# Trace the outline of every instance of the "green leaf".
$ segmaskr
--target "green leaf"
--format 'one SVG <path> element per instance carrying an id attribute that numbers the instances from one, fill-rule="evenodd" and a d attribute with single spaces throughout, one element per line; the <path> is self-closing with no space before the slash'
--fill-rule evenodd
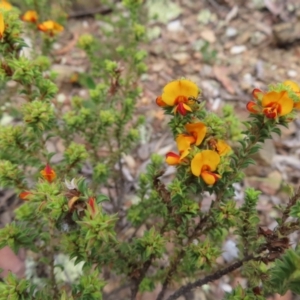
<path id="1" fill-rule="evenodd" d="M 102 195 L 98 195 L 96 199 L 97 204 L 100 204 L 101 202 L 110 201 L 110 200 L 106 195 L 100 194 Z"/>
<path id="2" fill-rule="evenodd" d="M 248 154 L 251 155 L 256 153 L 262 148 L 260 144 L 258 144 L 254 146 L 249 150 Z"/>
<path id="3" fill-rule="evenodd" d="M 281 136 L 281 130 L 277 127 L 276 127 L 271 130 L 271 131 L 278 134 L 278 136 Z"/>

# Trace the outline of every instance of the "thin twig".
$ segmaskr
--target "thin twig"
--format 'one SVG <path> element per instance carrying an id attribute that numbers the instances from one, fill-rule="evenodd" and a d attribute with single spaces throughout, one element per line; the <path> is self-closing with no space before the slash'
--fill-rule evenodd
<path id="1" fill-rule="evenodd" d="M 255 259 L 255 256 L 252 254 L 238 261 L 223 269 L 219 270 L 214 273 L 203 278 L 195 281 L 195 282 L 187 284 L 178 289 L 177 291 L 167 298 L 167 300 L 175 300 L 181 296 L 185 295 L 193 289 L 200 287 L 208 283 L 216 280 L 221 278 L 223 276 L 241 267 L 244 263 L 249 261 Z"/>
<path id="2" fill-rule="evenodd" d="M 171 280 L 173 275 L 176 271 L 178 266 L 178 264 L 184 255 L 186 251 L 186 248 L 182 248 L 180 252 L 176 255 L 175 259 L 172 262 L 170 266 L 167 274 L 162 286 L 162 288 L 159 294 L 156 299 L 157 300 L 162 300 L 165 294 L 167 288 Z M 206 215 L 200 220 L 198 224 L 195 228 L 193 232 L 188 238 L 188 239 L 187 243 L 185 247 L 193 242 L 197 235 L 199 235 L 199 231 L 204 225 L 207 221 L 210 215 Z M 212 226 L 209 226 L 200 231 L 203 233 L 207 230 Z"/>
<path id="3" fill-rule="evenodd" d="M 154 257 L 152 254 L 149 259 L 145 262 L 141 271 L 140 270 L 140 274 L 139 278 L 134 280 L 134 283 L 131 288 L 131 300 L 135 300 L 138 292 L 139 286 L 143 279 L 144 279 L 145 275 L 152 263 L 152 261 Z"/>
<path id="4" fill-rule="evenodd" d="M 54 229 L 54 225 L 51 220 L 49 226 L 49 228 L 50 238 L 51 236 L 50 243 L 50 254 L 49 252 L 50 258 L 50 280 L 53 293 L 53 299 L 56 299 L 57 295 L 59 295 L 59 292 L 55 276 L 55 243 L 54 238 L 55 240 Z"/>
<path id="5" fill-rule="evenodd" d="M 112 12 L 112 10 L 111 8 L 107 8 L 99 7 L 89 10 L 83 11 L 79 11 L 73 12 L 68 14 L 68 18 L 81 18 L 85 17 L 94 16 L 95 14 L 99 14 L 104 15 L 108 14 Z"/>

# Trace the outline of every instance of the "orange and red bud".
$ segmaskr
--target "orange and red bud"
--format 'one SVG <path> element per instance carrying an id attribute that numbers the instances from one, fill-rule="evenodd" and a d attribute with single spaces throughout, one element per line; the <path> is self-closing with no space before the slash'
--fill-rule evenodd
<path id="1" fill-rule="evenodd" d="M 49 164 L 48 163 L 45 167 L 40 173 L 43 177 L 46 180 L 50 183 L 54 181 L 53 180 L 56 178 L 56 174 L 55 171 L 51 168 Z"/>
<path id="2" fill-rule="evenodd" d="M 177 154 L 173 152 L 168 152 L 166 155 L 166 162 L 167 164 L 175 166 L 176 165 L 180 164 L 181 160 L 180 155 Z"/>
<path id="3" fill-rule="evenodd" d="M 19 194 L 19 198 L 25 201 L 28 201 L 29 199 L 29 197 L 32 193 L 29 191 L 24 191 Z"/>
<path id="4" fill-rule="evenodd" d="M 156 104 L 161 107 L 164 107 L 168 105 L 163 101 L 161 96 L 158 96 L 156 99 Z"/>
<path id="5" fill-rule="evenodd" d="M 259 110 L 257 108 L 257 103 L 253 101 L 249 101 L 251 102 L 248 102 L 246 107 L 249 112 L 255 114 L 259 113 Z"/>

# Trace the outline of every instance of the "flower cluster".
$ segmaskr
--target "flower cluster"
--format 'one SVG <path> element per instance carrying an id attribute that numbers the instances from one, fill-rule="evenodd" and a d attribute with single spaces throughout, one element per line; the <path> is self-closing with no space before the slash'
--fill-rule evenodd
<path id="1" fill-rule="evenodd" d="M 168 152 L 166 155 L 166 163 L 173 166 L 183 164 L 190 165 L 191 172 L 194 176 L 201 177 L 206 184 L 211 185 L 215 184 L 217 180 L 222 177 L 216 172 L 221 161 L 221 156 L 225 156 L 231 152 L 231 147 L 223 140 L 216 138 L 212 129 L 207 127 L 207 125 L 193 116 L 193 122 L 187 122 L 184 126 L 184 131 L 175 137 L 179 154 L 172 152 Z M 185 79 L 180 79 L 169 83 L 164 87 L 162 95 L 156 98 L 157 105 L 167 108 L 170 107 L 172 108 L 171 112 L 175 114 L 179 113 L 184 119 L 188 113 L 193 114 L 193 112 L 199 109 L 198 103 L 197 99 L 200 93 L 196 84 L 189 80 Z"/>
<path id="2" fill-rule="evenodd" d="M 294 81 L 287 80 L 273 89 L 267 92 L 264 92 L 258 89 L 253 90 L 252 94 L 254 101 L 248 102 L 247 107 L 248 111 L 254 114 L 263 114 L 268 119 L 273 119 L 277 121 L 279 117 L 288 116 L 292 113 L 293 109 L 300 109 L 300 88 Z M 285 120 L 291 120 L 294 118 L 288 118 Z"/>
<path id="3" fill-rule="evenodd" d="M 37 12 L 33 10 L 29 10 L 25 12 L 21 18 L 24 22 L 27 22 L 32 23 L 36 25 L 37 29 L 45 33 L 47 36 L 52 37 L 64 30 L 64 27 L 57 23 L 52 20 L 49 20 L 39 23 L 38 22 L 39 17 Z M 5 0 L 1 0 L 3 1 L 0 1 L 0 40 L 3 36 L 5 31 L 6 26 L 4 16 L 2 12 L 9 11 L 13 9 L 15 8 L 10 4 L 10 3 Z"/>

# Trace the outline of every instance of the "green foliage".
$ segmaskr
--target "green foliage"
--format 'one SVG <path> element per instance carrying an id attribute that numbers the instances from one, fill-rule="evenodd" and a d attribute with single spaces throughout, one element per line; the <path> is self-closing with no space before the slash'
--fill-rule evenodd
<path id="1" fill-rule="evenodd" d="M 238 287 L 234 289 L 232 293 L 231 294 L 227 293 L 224 299 L 225 300 L 264 300 L 265 298 L 252 290 L 246 289 L 248 290 L 243 289 L 242 286 L 238 285 Z M 259 288 L 258 289 L 259 291 Z"/>
<path id="2" fill-rule="evenodd" d="M 75 299 L 86 300 L 95 300 L 97 299 L 102 300 L 102 296 L 101 289 L 105 286 L 105 282 L 101 280 L 99 280 L 99 274 L 96 270 L 90 274 L 84 274 L 81 278 L 79 284 L 74 286 L 72 291 L 75 298 Z"/>
<path id="3" fill-rule="evenodd" d="M 256 206 L 259 198 L 260 192 L 255 190 L 251 188 L 245 189 L 245 201 L 240 210 L 240 217 L 237 221 L 237 234 L 242 238 L 240 246 L 244 253 L 255 250 L 260 242 L 257 238 L 257 234 L 258 224 L 260 220 L 257 214 Z"/>
<path id="4" fill-rule="evenodd" d="M 160 258 L 164 252 L 165 241 L 163 237 L 157 232 L 155 230 L 153 226 L 150 230 L 145 232 L 143 237 L 139 239 L 136 240 L 136 246 L 137 250 L 140 254 L 143 261 L 145 261 L 151 257 L 156 257 Z"/>
<path id="5" fill-rule="evenodd" d="M 23 280 L 17 280 L 16 276 L 11 273 L 9 273 L 4 282 L 0 282 L 0 298 L 1 300 L 8 299 L 23 300 L 28 299 L 29 295 L 33 293 L 33 288 L 32 288 L 29 280 L 21 279 Z M 29 287 L 31 291 L 28 294 L 28 289 Z"/>
<path id="6" fill-rule="evenodd" d="M 275 261 L 275 265 L 270 269 L 271 277 L 271 283 L 273 290 L 282 295 L 283 295 L 289 290 L 298 295 L 300 294 L 299 282 L 300 278 L 300 258 L 299 251 L 295 251 L 291 249 L 286 251 L 282 258 Z"/>

